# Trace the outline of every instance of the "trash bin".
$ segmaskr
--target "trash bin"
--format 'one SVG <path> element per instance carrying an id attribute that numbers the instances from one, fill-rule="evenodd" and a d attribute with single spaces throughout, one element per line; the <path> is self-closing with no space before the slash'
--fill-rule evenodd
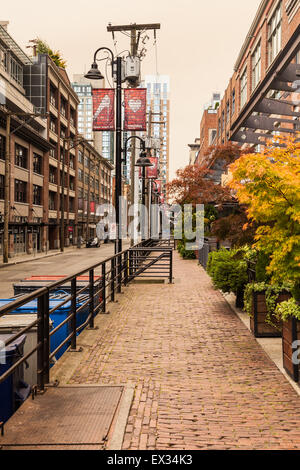
<path id="1" fill-rule="evenodd" d="M 15 370 L 5 381 L 0 384 L 0 421 L 6 422 L 18 408 L 26 399 L 29 396 L 31 388 L 24 380 L 24 368 L 25 364 L 24 363 L 19 366 Z M 23 335 L 3 349 L 1 347 L 0 364 L 0 376 L 2 375 L 23 356 L 24 344 L 26 340 L 26 335 Z M 1 342 L 9 339 L 12 335 L 10 334 L 1 336 Z"/>
<path id="2" fill-rule="evenodd" d="M 53 352 L 67 337 L 71 333 L 70 326 L 70 322 L 67 322 L 57 331 L 50 337 L 50 352 Z M 53 329 L 54 329 L 65 320 L 70 313 L 71 307 L 71 301 L 69 301 L 49 315 L 52 322 Z M 11 312 L 10 315 L 21 314 L 37 314 L 37 299 L 31 301 Z M 87 304 L 85 308 L 80 311 L 76 316 L 76 326 L 78 327 L 86 321 L 89 313 L 89 305 Z M 49 309 L 51 310 L 63 302 L 65 296 L 59 296 L 59 298 L 51 298 L 49 301 Z M 56 359 L 59 359 L 69 346 L 71 342 L 67 342 L 58 352 L 55 356 Z M 77 300 L 77 310 L 87 300 L 87 296 L 82 294 Z M 0 299 L 0 307 L 9 304 L 16 299 L 12 298 L 10 299 Z"/>
<path id="3" fill-rule="evenodd" d="M 0 341 L 4 341 L 3 340 L 4 335 L 9 335 L 18 333 L 22 329 L 27 327 L 34 322 L 37 318 L 37 313 L 34 314 L 15 314 L 17 315 L 10 314 L 0 317 Z M 27 360 L 28 368 L 24 367 L 24 378 L 25 382 L 32 386 L 36 385 L 37 381 L 37 352 L 34 352 Z M 37 343 L 37 325 L 36 325 L 26 332 L 26 341 L 24 345 L 24 356 L 31 351 L 36 347 Z M 50 320 L 50 331 L 52 327 L 52 320 Z"/>
<path id="4" fill-rule="evenodd" d="M 51 275 L 49 276 L 44 275 L 40 276 L 32 276 L 23 280 L 13 284 L 14 291 L 14 295 L 24 295 L 34 291 L 38 289 L 49 285 L 50 283 L 62 280 L 65 276 L 57 276 Z M 76 282 L 76 286 L 78 291 L 85 288 L 82 292 L 82 294 L 89 294 L 89 276 L 78 276 Z M 65 293 L 70 295 L 71 291 L 71 282 L 69 282 L 58 288 L 51 291 L 51 296 L 54 296 L 59 293 Z M 95 306 L 102 301 L 102 293 L 100 292 L 99 296 L 95 296 Z M 102 288 L 101 276 L 95 276 L 94 278 L 95 282 L 99 281 L 99 287 Z"/>

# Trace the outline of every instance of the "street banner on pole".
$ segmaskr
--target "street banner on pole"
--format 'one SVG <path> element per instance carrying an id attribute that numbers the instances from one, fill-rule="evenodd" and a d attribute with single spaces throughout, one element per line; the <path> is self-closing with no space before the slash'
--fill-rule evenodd
<path id="1" fill-rule="evenodd" d="M 134 89 L 133 88 L 129 89 L 124 89 L 124 103 L 125 107 L 124 120 L 124 131 L 146 131 L 146 94 L 147 90 L 143 88 Z"/>
<path id="2" fill-rule="evenodd" d="M 93 103 L 93 131 L 115 131 L 114 104 L 115 89 L 92 89 Z"/>
<path id="3" fill-rule="evenodd" d="M 146 170 L 146 178 L 157 179 L 158 177 L 158 158 L 156 157 L 150 157 L 149 159 L 152 165 L 152 167 L 147 167 Z"/>
<path id="4" fill-rule="evenodd" d="M 160 180 L 155 180 L 157 191 L 161 194 L 162 187 L 161 182 Z"/>

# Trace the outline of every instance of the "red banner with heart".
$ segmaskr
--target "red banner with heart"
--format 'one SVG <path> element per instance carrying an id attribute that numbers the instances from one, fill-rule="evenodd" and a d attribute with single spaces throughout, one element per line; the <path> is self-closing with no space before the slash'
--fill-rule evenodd
<path id="1" fill-rule="evenodd" d="M 134 89 L 124 89 L 124 104 L 125 108 L 124 119 L 124 131 L 146 131 L 146 96 L 147 90 L 143 88 Z"/>
<path id="2" fill-rule="evenodd" d="M 114 107 L 114 103 L 115 89 L 92 89 L 93 99 L 93 131 L 115 131 Z"/>
<path id="3" fill-rule="evenodd" d="M 150 167 L 147 167 L 146 170 L 146 178 L 150 178 L 157 179 L 158 177 L 158 158 L 156 157 L 150 157 L 149 159 L 151 163 L 154 166 Z"/>

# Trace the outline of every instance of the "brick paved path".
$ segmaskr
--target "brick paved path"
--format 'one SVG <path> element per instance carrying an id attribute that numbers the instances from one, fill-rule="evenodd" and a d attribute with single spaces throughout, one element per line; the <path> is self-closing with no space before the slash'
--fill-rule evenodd
<path id="1" fill-rule="evenodd" d="M 136 388 L 123 445 L 125 449 L 300 449 L 300 402 L 297 394 L 241 322 L 230 309 L 221 294 L 214 290 L 207 274 L 193 261 L 183 261 L 175 254 L 175 285 L 132 285 L 125 289 L 118 304 L 114 304 L 111 315 L 98 317 L 100 329 L 93 333 L 93 344 L 85 348 L 80 364 L 69 383 L 98 383 L 105 384 L 134 383 Z"/>

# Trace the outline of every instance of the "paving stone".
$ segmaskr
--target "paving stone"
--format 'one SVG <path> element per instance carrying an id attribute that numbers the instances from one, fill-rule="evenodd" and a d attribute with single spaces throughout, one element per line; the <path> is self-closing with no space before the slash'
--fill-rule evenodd
<path id="1" fill-rule="evenodd" d="M 174 252 L 174 276 L 181 281 L 175 284 L 130 285 L 119 298 L 119 302 L 108 307 L 112 314 L 96 318 L 100 330 L 94 331 L 93 344 L 84 353 L 80 362 L 69 383 L 135 384 L 135 392 L 123 445 L 123 449 L 181 449 L 185 450 L 202 449 L 300 449 L 300 407 L 299 397 L 240 320 L 231 310 L 220 293 L 214 289 L 208 274 L 193 261 L 184 261 Z"/>

